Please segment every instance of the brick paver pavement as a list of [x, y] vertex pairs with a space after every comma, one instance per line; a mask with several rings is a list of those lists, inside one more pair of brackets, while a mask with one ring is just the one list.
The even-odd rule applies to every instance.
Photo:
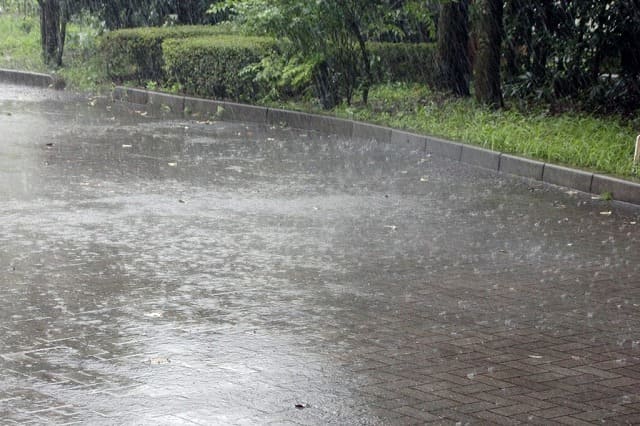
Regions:
[[433, 158], [422, 152], [404, 153], [370, 142], [347, 142], [291, 130], [257, 128], [238, 124], [159, 121], [112, 105], [89, 107], [85, 101], [40, 100], [53, 96], [0, 85], [0, 274], [0, 424], [9, 424], [507, 424], [634, 424], [640, 422], [640, 275], [639, 210]]

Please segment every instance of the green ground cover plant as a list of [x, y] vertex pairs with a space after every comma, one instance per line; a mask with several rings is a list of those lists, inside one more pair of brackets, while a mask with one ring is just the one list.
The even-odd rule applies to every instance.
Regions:
[[100, 55], [96, 55], [99, 37], [102, 31], [99, 23], [89, 16], [85, 15], [79, 16], [68, 26], [67, 43], [63, 60], [64, 67], [57, 69], [50, 69], [43, 63], [40, 41], [39, 21], [36, 17], [26, 16], [7, 13], [2, 13], [0, 17], [0, 68], [14, 69], [57, 74], [66, 81], [68, 88], [86, 91], [107, 91], [111, 86], [105, 71], [105, 67]]
[[39, 24], [36, 18], [32, 17], [28, 17], [16, 16], [8, 14], [0, 14], [0, 66], [4, 68], [17, 69], [22, 69], [34, 71], [45, 71], [46, 69], [41, 59]]

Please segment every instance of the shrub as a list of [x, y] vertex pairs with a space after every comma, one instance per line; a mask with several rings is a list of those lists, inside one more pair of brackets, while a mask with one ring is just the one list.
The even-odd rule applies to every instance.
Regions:
[[162, 44], [164, 40], [224, 34], [229, 34], [233, 31], [228, 25], [218, 25], [216, 26], [191, 26], [159, 27], [150, 27], [126, 29], [114, 31], [105, 34], [102, 39], [100, 49], [105, 63], [108, 76], [117, 81], [136, 79], [139, 83], [148, 80], [164, 80]]
[[429, 43], [382, 43], [372, 42], [368, 44], [373, 60], [372, 72], [376, 83], [385, 82], [418, 82], [433, 85], [437, 74], [437, 65], [435, 44]]
[[257, 67], [253, 67], [275, 47], [275, 41], [269, 38], [259, 37], [237, 36], [217, 36], [186, 39], [173, 39], [167, 40], [163, 43], [165, 71], [171, 82], [178, 83], [186, 93], [197, 96], [210, 97], [240, 101], [254, 101], [261, 98], [267, 93], [268, 89], [264, 84], [260, 84], [255, 77], [258, 71]]

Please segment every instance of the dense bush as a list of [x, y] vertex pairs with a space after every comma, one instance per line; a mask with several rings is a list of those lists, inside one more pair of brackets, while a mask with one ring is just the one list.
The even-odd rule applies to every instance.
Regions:
[[105, 34], [101, 41], [101, 53], [105, 62], [108, 76], [116, 81], [135, 80], [142, 82], [149, 80], [159, 81], [164, 80], [162, 42], [168, 39], [183, 39], [187, 38], [232, 33], [231, 27], [224, 25], [217, 26], [195, 26], [153, 27], [126, 29], [114, 31]]
[[269, 89], [255, 78], [258, 71], [253, 65], [259, 62], [273, 50], [276, 41], [263, 37], [221, 36], [215, 36], [185, 39], [169, 39], [163, 43], [165, 71], [170, 82], [178, 83], [186, 93], [198, 96], [241, 101], [252, 101], [262, 98]]
[[435, 45], [428, 43], [421, 43], [417, 44], [409, 43], [377, 43], [373, 42], [368, 44], [369, 49], [373, 58], [373, 65], [372, 70], [375, 82], [415, 82], [433, 84], [437, 74], [437, 65]]

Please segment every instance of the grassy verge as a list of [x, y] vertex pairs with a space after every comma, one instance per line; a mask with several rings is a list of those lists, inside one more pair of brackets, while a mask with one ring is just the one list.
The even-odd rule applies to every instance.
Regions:
[[64, 66], [59, 69], [48, 69], [42, 60], [41, 52], [39, 23], [37, 17], [27, 17], [10, 14], [0, 14], [0, 68], [14, 69], [58, 74], [64, 78], [69, 88], [84, 91], [103, 91], [109, 89], [111, 85], [107, 78], [103, 62], [96, 54], [99, 28], [85, 18], [69, 24], [67, 28], [67, 37], [63, 59]]
[[[640, 131], [640, 118], [633, 120], [624, 120], [618, 117], [599, 117], [576, 113], [551, 114], [541, 109], [533, 111], [519, 111], [513, 107], [495, 111], [479, 105], [471, 99], [457, 99], [433, 91], [424, 84], [392, 83], [374, 86], [370, 92], [368, 106], [357, 102], [350, 106], [342, 105], [332, 112], [338, 116], [440, 137], [547, 162], [575, 167], [636, 180], [639, 175], [633, 163], [634, 144], [636, 136]], [[323, 112], [316, 105], [309, 103], [290, 102], [271, 105], [303, 111]]]
[[40, 57], [40, 44], [39, 25], [35, 17], [24, 17], [4, 14], [0, 16], [0, 68], [17, 69], [42, 72], [47, 70]]
[[[426, 85], [391, 83], [371, 88], [369, 105], [342, 106], [333, 111], [335, 115], [442, 137], [473, 144], [508, 153], [634, 179], [639, 175], [632, 162], [635, 137], [640, 131], [640, 118], [624, 121], [617, 117], [596, 117], [574, 113], [549, 114], [543, 110], [521, 112], [516, 109], [493, 111], [475, 104], [472, 99], [454, 99], [432, 91]], [[64, 58], [65, 67], [58, 71], [67, 81], [68, 87], [78, 90], [104, 90], [110, 87], [103, 62], [96, 54], [98, 33], [95, 23], [88, 21], [78, 21], [69, 26], [66, 52]], [[0, 14], [0, 67], [38, 71], [47, 71], [40, 58], [38, 21], [34, 18], [24, 18]], [[304, 111], [321, 112], [315, 104], [291, 101], [277, 106]], [[154, 82], [151, 87], [158, 87]]]
[[370, 95], [369, 106], [342, 107], [337, 110], [339, 115], [456, 140], [507, 153], [512, 153], [553, 163], [564, 164], [606, 173], [629, 177], [638, 175], [633, 164], [634, 145], [640, 122], [624, 121], [617, 117], [597, 117], [577, 113], [549, 114], [543, 110], [522, 112], [515, 109], [493, 110], [478, 105], [471, 99], [454, 99], [431, 91], [424, 85], [389, 84], [375, 87]]

